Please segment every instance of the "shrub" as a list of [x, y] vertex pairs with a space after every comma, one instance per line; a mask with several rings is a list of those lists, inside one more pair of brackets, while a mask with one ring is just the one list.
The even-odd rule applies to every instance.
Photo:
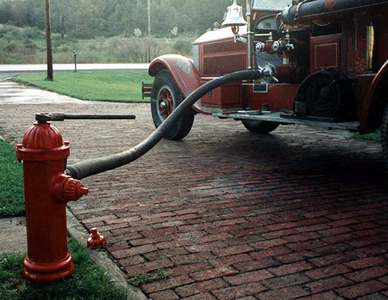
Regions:
[[8, 52], [16, 52], [16, 51], [21, 49], [22, 47], [23, 46], [19, 43], [15, 42], [9, 42], [4, 48], [5, 51]]
[[44, 38], [44, 34], [37, 28], [27, 27], [23, 29], [23, 34], [25, 39], [37, 39]]
[[189, 40], [183, 39], [179, 39], [174, 43], [173, 47], [178, 53], [182, 54], [186, 54], [190, 53], [192, 48], [192, 44]]

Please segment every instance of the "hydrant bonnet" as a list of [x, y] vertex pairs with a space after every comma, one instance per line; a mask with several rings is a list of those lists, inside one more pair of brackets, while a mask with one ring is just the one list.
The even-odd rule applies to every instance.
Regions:
[[17, 145], [17, 156], [18, 160], [38, 161], [47, 160], [62, 160], [67, 158], [70, 154], [68, 142], [64, 142], [62, 136], [58, 130], [53, 126], [49, 123], [36, 123], [27, 130], [24, 136], [22, 144]]

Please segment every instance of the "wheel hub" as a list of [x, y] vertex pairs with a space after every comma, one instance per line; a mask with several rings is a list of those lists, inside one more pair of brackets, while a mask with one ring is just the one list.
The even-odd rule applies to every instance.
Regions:
[[160, 90], [158, 100], [159, 105], [158, 103], [159, 110], [161, 117], [165, 119], [166, 118], [173, 112], [174, 106], [174, 102], [172, 94], [170, 90], [166, 87]]
[[168, 107], [168, 103], [167, 105], [166, 101], [162, 100], [160, 103], [160, 109], [164, 110], [165, 109]]

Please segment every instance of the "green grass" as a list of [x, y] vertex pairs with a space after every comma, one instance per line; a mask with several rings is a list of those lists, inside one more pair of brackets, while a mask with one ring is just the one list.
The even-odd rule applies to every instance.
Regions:
[[74, 260], [76, 272], [70, 279], [49, 284], [36, 284], [29, 283], [22, 279], [21, 275], [23, 267], [22, 265], [24, 256], [20, 255], [8, 255], [0, 256], [0, 299], [15, 300], [53, 300], [57, 299], [80, 300], [88, 299], [101, 300], [122, 300], [126, 299], [126, 291], [112, 283], [110, 278], [103, 269], [95, 265], [91, 259], [86, 249], [74, 241], [70, 241], [69, 246], [71, 252]]
[[4, 141], [0, 139], [0, 217], [7, 217], [24, 215], [23, 181], [22, 171], [22, 167], [20, 163], [18, 163], [16, 159], [15, 148]]
[[54, 72], [54, 82], [45, 81], [46, 73], [36, 73], [20, 75], [16, 79], [17, 81], [62, 94], [85, 100], [119, 102], [149, 102], [141, 99], [141, 81], [151, 82], [152, 78], [148, 74], [146, 70], [133, 70], [123, 71], [83, 71], [75, 73], [73, 72]]
[[138, 287], [144, 284], [151, 283], [157, 281], [168, 279], [170, 275], [169, 274], [166, 270], [162, 269], [153, 272], [145, 274], [141, 274], [130, 279], [129, 282], [132, 285]]
[[352, 137], [358, 140], [362, 140], [371, 141], [380, 142], [381, 140], [381, 133], [380, 131], [376, 131], [376, 132], [364, 135], [356, 134]]

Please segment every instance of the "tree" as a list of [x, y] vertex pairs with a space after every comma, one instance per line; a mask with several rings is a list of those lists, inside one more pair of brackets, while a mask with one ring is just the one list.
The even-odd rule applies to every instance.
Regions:
[[0, 2], [0, 23], [7, 23], [11, 20], [13, 19], [12, 10], [12, 6], [7, 2]]
[[[147, 33], [147, 1], [143, 0], [52, 0], [52, 27], [53, 31], [61, 34], [62, 38], [68, 35], [78, 38], [92, 38], [97, 36], [132, 35], [136, 27]], [[152, 33], [156, 36], [168, 36], [172, 28], [178, 27], [180, 32], [204, 32], [216, 21], [221, 22], [225, 10], [229, 3], [225, 0], [151, 0], [152, 17], [151, 21]], [[44, 6], [45, 2], [36, 0], [0, 0], [0, 23], [8, 23], [23, 26], [37, 27], [41, 29], [45, 28], [44, 15]], [[275, 0], [264, 0], [268, 2]]]

